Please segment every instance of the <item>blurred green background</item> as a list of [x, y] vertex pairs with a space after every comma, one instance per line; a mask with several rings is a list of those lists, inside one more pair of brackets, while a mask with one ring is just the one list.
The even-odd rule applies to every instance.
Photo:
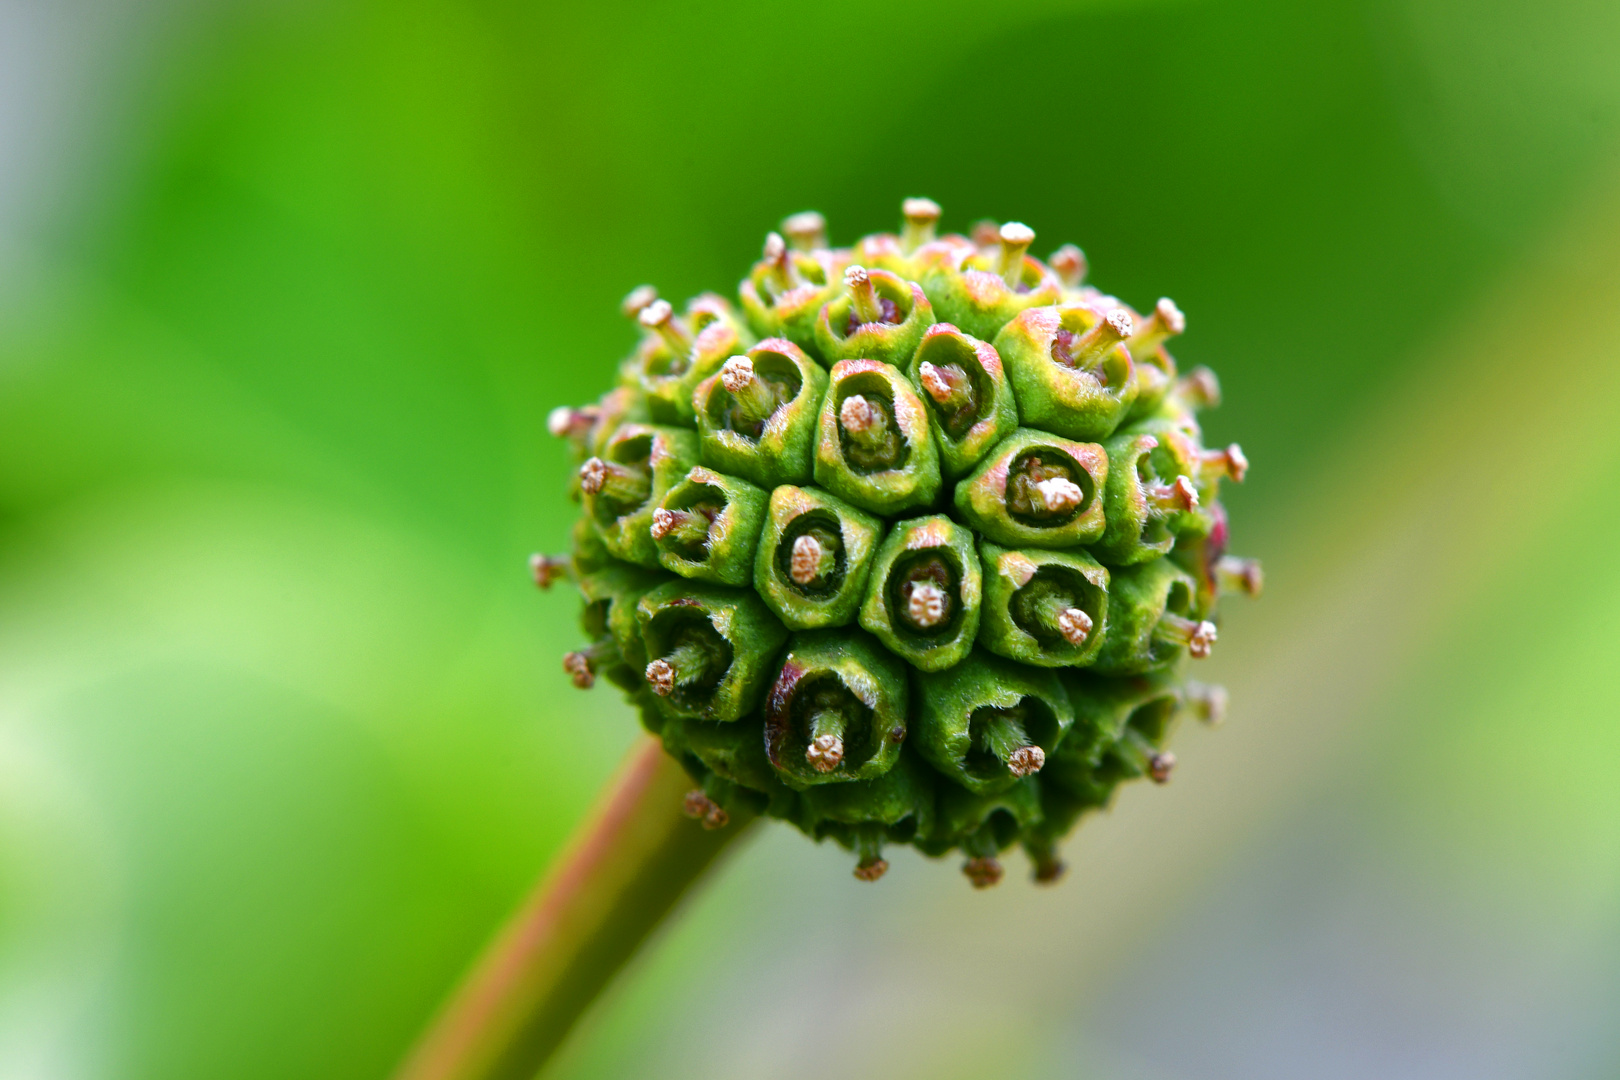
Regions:
[[1073, 239], [1090, 254], [1097, 284], [1140, 305], [1170, 294], [1190, 315], [1179, 358], [1217, 368], [1227, 393], [1210, 435], [1241, 439], [1256, 468], [1230, 499], [1237, 549], [1266, 559], [1267, 598], [1233, 605], [1206, 676], [1227, 682], [1235, 703], [1223, 729], [1184, 729], [1175, 784], [1134, 788], [1073, 840], [1063, 885], [1036, 891], [1018, 860], [1001, 889], [974, 894], [951, 864], [902, 854], [879, 887], [854, 882], [845, 855], [777, 827], [737, 851], [581, 1028], [551, 1075], [585, 1077], [1599, 1078], [1620, 1075], [1620, 560], [1620, 8], [1608, 0], [1343, 0], [712, 3], [0, 0], [0, 1076], [23, 1078], [384, 1077], [463, 967], [556, 851], [637, 731], [610, 691], [572, 691], [557, 659], [573, 642], [573, 600], [526, 585], [525, 555], [564, 546], [566, 454], [543, 430], [548, 408], [596, 395], [633, 339], [614, 305], [642, 280], [673, 296], [732, 286], [778, 218], [809, 206], [828, 214], [835, 241], [893, 225], [902, 195], [932, 195], [956, 228], [984, 215], [1028, 221], [1042, 251]]

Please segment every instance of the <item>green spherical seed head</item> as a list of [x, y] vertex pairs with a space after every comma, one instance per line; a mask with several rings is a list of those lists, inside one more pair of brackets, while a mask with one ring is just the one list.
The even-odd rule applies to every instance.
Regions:
[[650, 532], [653, 511], [672, 486], [697, 462], [697, 439], [693, 433], [682, 429], [639, 424], [623, 424], [614, 433], [599, 456], [588, 459], [579, 471], [585, 512], [594, 523], [607, 550], [614, 558], [652, 568], [660, 567], [657, 549]]
[[1195, 580], [1172, 560], [1161, 558], [1150, 562], [1111, 571], [1108, 614], [1104, 629], [1104, 639], [1092, 666], [1099, 675], [1135, 675], [1168, 667], [1184, 655], [1200, 658], [1208, 655], [1217, 635], [1214, 624], [1198, 617]]
[[1124, 343], [1134, 328], [1128, 312], [1117, 308], [1103, 315], [1084, 304], [1028, 309], [1007, 325], [993, 339], [1015, 393], [1022, 423], [1074, 439], [1097, 440], [1112, 434], [1128, 414], [1138, 390], [1132, 358]]
[[717, 373], [700, 383], [693, 396], [703, 464], [748, 480], [768, 489], [781, 483], [803, 483], [810, 478], [818, 412], [828, 383], [824, 370], [795, 344], [781, 337], [764, 340], [743, 356], [730, 358]]
[[908, 730], [909, 696], [906, 666], [867, 636], [854, 631], [821, 630], [794, 634], [766, 702], [764, 742], [769, 761], [785, 783], [794, 788], [871, 779], [888, 771], [897, 760]]
[[982, 535], [1003, 545], [1066, 548], [1095, 541], [1104, 532], [1105, 520], [1101, 496], [1108, 478], [1108, 459], [1102, 447], [1092, 443], [1079, 443], [1030, 429], [1020, 429], [999, 444], [956, 489], [955, 502], [958, 512]]
[[1025, 309], [1056, 304], [1062, 287], [1053, 271], [1026, 254], [1035, 233], [1019, 223], [1009, 223], [999, 229], [996, 249], [985, 253], [967, 245], [935, 243], [919, 250], [917, 260], [921, 283], [940, 320], [954, 324], [967, 333], [988, 340]]
[[878, 637], [887, 648], [922, 671], [939, 671], [961, 662], [969, 653], [979, 630], [982, 576], [972, 532], [941, 515], [897, 522], [878, 549], [859, 617], [860, 625]]
[[939, 459], [926, 406], [898, 368], [878, 361], [859, 359], [835, 363], [819, 419], [813, 472], [817, 485], [871, 513], [894, 515], [930, 506], [940, 491], [941, 481]]
[[1040, 667], [1072, 667], [1088, 665], [1101, 647], [1107, 611], [1109, 572], [1082, 550], [1007, 549], [988, 541], [981, 541], [980, 550], [984, 573], [984, 600], [978, 642], [989, 651], [1012, 660]]
[[769, 498], [765, 491], [747, 482], [698, 465], [669, 490], [653, 514], [650, 530], [664, 567], [684, 577], [738, 586], [750, 584], [755, 554]]
[[661, 585], [642, 596], [636, 607], [637, 626], [648, 663], [644, 669], [647, 684], [668, 714], [722, 722], [735, 721], [759, 705], [787, 632], [753, 592], [679, 579]]
[[763, 256], [739, 287], [740, 302], [749, 326], [759, 338], [782, 337], [794, 342], [813, 356], [819, 355], [815, 341], [815, 323], [823, 306], [838, 295], [841, 289], [840, 274], [843, 268], [833, 253], [823, 250], [804, 252], [791, 249], [779, 234], [773, 233], [767, 237]]
[[846, 625], [854, 622], [865, 592], [877, 545], [883, 534], [883, 522], [818, 489], [783, 485], [772, 491], [754, 565], [754, 588], [789, 629], [802, 630]]
[[1199, 495], [1190, 477], [1180, 473], [1163, 474], [1162, 467], [1176, 465], [1154, 455], [1161, 441], [1154, 435], [1123, 433], [1112, 437], [1104, 444], [1110, 462], [1103, 502], [1107, 528], [1091, 550], [1106, 563], [1120, 567], [1153, 560], [1169, 552], [1178, 534], [1199, 507]]
[[929, 327], [905, 371], [920, 391], [930, 415], [944, 476], [953, 479], [970, 471], [995, 444], [1018, 428], [1018, 415], [1013, 393], [995, 348], [945, 322]]
[[882, 269], [869, 270], [859, 264], [847, 267], [843, 274], [844, 293], [822, 307], [814, 330], [820, 356], [829, 366], [841, 360], [863, 358], [902, 366], [912, 355], [927, 328], [934, 323], [933, 310], [920, 286]]
[[933, 856], [958, 848], [975, 887], [1001, 879], [1000, 852], [1021, 843], [1040, 882], [1062, 874], [1058, 842], [1086, 812], [1107, 805], [1120, 782], [1145, 776], [1164, 781], [1175, 758], [1164, 748], [1173, 719], [1187, 709], [1213, 721], [1225, 692], [1182, 681], [1177, 661], [1209, 653], [1219, 597], [1261, 589], [1259, 563], [1229, 555], [1219, 482], [1244, 478], [1243, 451], [1205, 449], [1197, 411], [1219, 404], [1219, 383], [1204, 367], [1180, 375], [1164, 345], [1185, 323], [1168, 299], [1144, 315], [1086, 283], [1085, 255], [1065, 244], [1044, 264], [1030, 256], [1031, 229], [982, 221], [966, 236], [939, 233], [939, 206], [907, 199], [902, 230], [830, 249], [823, 217], [810, 211], [787, 218], [740, 289], [741, 317], [710, 295], [676, 309], [643, 286], [622, 307], [645, 331], [614, 389], [591, 405], [554, 410], [547, 423], [581, 461], [571, 494], [584, 505], [570, 557], [533, 556], [530, 570], [540, 588], [570, 577], [585, 596], [585, 644], [564, 665], [581, 687], [603, 677], [617, 684], [696, 782], [684, 809], [710, 829], [737, 813], [769, 813], [857, 852], [856, 877], [873, 881], [885, 872], [884, 845], [906, 842]]
[[1058, 746], [1074, 719], [1066, 691], [1055, 673], [1015, 664], [977, 651], [953, 668], [917, 677], [918, 708], [911, 739], [920, 754], [949, 779], [971, 791], [988, 794], [1009, 787], [1019, 779], [1040, 771], [1048, 755]]

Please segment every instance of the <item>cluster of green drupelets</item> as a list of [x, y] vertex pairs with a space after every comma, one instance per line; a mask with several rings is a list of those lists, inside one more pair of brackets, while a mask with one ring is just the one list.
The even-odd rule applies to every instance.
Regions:
[[1127, 778], [1167, 779], [1175, 757], [1163, 746], [1178, 715], [1219, 716], [1224, 692], [1178, 677], [1180, 660], [1209, 654], [1218, 595], [1261, 588], [1258, 564], [1228, 556], [1219, 482], [1244, 478], [1241, 449], [1205, 450], [1195, 413], [1218, 402], [1216, 378], [1204, 368], [1181, 377], [1163, 344], [1185, 326], [1177, 306], [1164, 299], [1146, 316], [1083, 284], [1087, 262], [1071, 244], [1043, 262], [1027, 254], [1035, 234], [1018, 222], [936, 237], [937, 204], [907, 199], [903, 230], [831, 249], [820, 214], [789, 217], [740, 287], [740, 309], [708, 293], [677, 309], [642, 286], [623, 305], [645, 334], [599, 403], [554, 411], [549, 426], [581, 455], [575, 495], [583, 504], [571, 558], [534, 557], [540, 585], [571, 575], [584, 597], [583, 627], [592, 644], [564, 659], [579, 687], [606, 676], [638, 704], [645, 724], [695, 777], [687, 811], [714, 827], [740, 808], [779, 817], [858, 852], [857, 878], [881, 876], [884, 844], [909, 843], [934, 856], [959, 848], [975, 886], [1000, 880], [999, 851], [1020, 842], [1043, 881], [1060, 875], [1055, 843]]

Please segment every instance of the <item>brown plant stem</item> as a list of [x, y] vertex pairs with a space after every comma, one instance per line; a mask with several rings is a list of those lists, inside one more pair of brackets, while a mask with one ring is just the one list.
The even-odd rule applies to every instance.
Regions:
[[394, 1080], [529, 1080], [560, 1045], [575, 1022], [722, 849], [746, 831], [751, 819], [735, 815], [728, 826], [710, 831], [683, 814], [683, 796], [694, 784], [654, 737], [640, 739], [566, 849], [464, 979], [398, 1071]]

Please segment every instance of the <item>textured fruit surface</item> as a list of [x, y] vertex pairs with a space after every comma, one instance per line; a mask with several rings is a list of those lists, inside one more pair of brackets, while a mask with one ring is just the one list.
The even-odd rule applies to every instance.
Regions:
[[1218, 382], [1207, 368], [1181, 375], [1165, 344], [1186, 329], [1179, 307], [1163, 298], [1145, 315], [1083, 283], [1084, 256], [1067, 244], [1044, 263], [1030, 254], [1035, 233], [1022, 223], [976, 224], [970, 237], [937, 234], [938, 205], [907, 199], [902, 230], [831, 248], [819, 214], [796, 214], [769, 236], [734, 305], [707, 293], [677, 308], [642, 285], [623, 304], [643, 334], [600, 402], [552, 412], [550, 430], [575, 445], [581, 465], [571, 493], [583, 509], [570, 556], [533, 558], [537, 585], [571, 576], [586, 602], [580, 625], [590, 641], [563, 661], [575, 684], [588, 689], [601, 674], [623, 690], [697, 784], [686, 803], [711, 828], [742, 808], [781, 819], [856, 852], [858, 879], [881, 877], [884, 845], [911, 844], [932, 857], [958, 850], [975, 888], [1001, 880], [1000, 852], [1021, 844], [1042, 883], [1061, 876], [1056, 845], [1086, 812], [1106, 807], [1121, 782], [1144, 777], [1166, 783], [1176, 760], [1165, 744], [1181, 715], [1218, 720], [1225, 691], [1183, 678], [1185, 664], [1208, 656], [1217, 638], [1217, 601], [1225, 591], [1260, 592], [1259, 564], [1230, 556], [1219, 484], [1243, 479], [1248, 465], [1238, 445], [1206, 450], [1196, 414], [1219, 403]]

